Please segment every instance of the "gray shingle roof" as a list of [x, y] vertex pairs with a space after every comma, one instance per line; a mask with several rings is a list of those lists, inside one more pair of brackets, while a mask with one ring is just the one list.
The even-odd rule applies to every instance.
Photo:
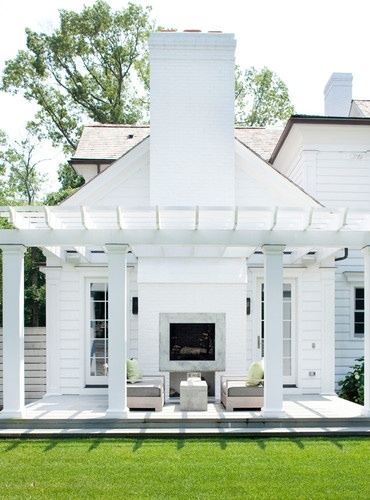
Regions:
[[267, 161], [269, 160], [276, 145], [282, 133], [283, 130], [262, 128], [235, 128], [235, 136], [237, 139], [256, 153], [262, 158]]
[[[71, 162], [82, 160], [116, 160], [145, 138], [149, 136], [150, 132], [150, 126], [120, 125], [104, 125], [98, 124], [84, 127], [78, 146]], [[276, 144], [282, 132], [281, 130], [260, 128], [238, 128], [235, 129], [235, 137], [241, 142], [255, 152], [265, 160], [269, 160]]]
[[82, 133], [79, 143], [71, 162], [75, 160], [89, 159], [96, 160], [116, 160], [149, 135], [149, 126], [121, 125], [108, 125], [96, 124], [98, 125], [85, 126]]

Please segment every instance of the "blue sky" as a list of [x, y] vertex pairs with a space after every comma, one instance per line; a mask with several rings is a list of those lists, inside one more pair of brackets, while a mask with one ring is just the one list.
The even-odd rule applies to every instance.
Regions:
[[[266, 66], [277, 73], [288, 86], [291, 99], [298, 113], [307, 114], [323, 114], [323, 89], [332, 72], [351, 72], [353, 76], [353, 98], [362, 99], [370, 98], [370, 81], [369, 44], [366, 23], [370, 9], [369, 0], [230, 0], [226, 2], [219, 0], [133, 0], [133, 4], [152, 5], [152, 16], [160, 25], [182, 29], [218, 30], [235, 33], [237, 43], [236, 62], [243, 67], [255, 66], [259, 68]], [[58, 8], [80, 11], [84, 5], [92, 5], [94, 0], [33, 0], [29, 2], [15, 0], [0, 3], [0, 69], [2, 70], [5, 60], [14, 57], [19, 49], [25, 48], [25, 26], [40, 32], [58, 24]], [[25, 123], [33, 114], [33, 108], [27, 105], [21, 97], [14, 98], [0, 93], [0, 128], [12, 137], [20, 134]], [[115, 11], [128, 4], [124, 0], [107, 0]]]

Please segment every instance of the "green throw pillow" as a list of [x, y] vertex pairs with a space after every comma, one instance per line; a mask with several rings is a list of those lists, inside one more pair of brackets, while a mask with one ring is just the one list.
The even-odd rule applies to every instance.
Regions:
[[250, 366], [248, 370], [247, 377], [246, 386], [256, 386], [260, 384], [261, 379], [263, 379], [264, 375], [264, 371], [263, 369], [262, 362], [253, 362]]
[[137, 360], [132, 358], [128, 360], [127, 361], [127, 382], [132, 383], [138, 382], [142, 380], [143, 375], [139, 364]]

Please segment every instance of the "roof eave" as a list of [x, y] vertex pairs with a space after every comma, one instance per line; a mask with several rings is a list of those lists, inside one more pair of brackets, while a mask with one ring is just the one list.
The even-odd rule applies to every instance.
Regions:
[[292, 128], [295, 124], [299, 124], [332, 125], [370, 125], [370, 118], [360, 117], [333, 117], [327, 116], [305, 115], [292, 115], [289, 119], [277, 143], [269, 161], [272, 165], [284, 144]]

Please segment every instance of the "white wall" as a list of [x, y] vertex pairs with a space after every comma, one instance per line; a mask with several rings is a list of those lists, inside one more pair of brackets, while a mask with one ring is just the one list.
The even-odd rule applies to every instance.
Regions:
[[[316, 266], [306, 268], [284, 268], [284, 280], [292, 283], [293, 298], [292, 302], [293, 308], [292, 313], [295, 342], [293, 343], [296, 374], [297, 392], [302, 393], [327, 393], [333, 391], [334, 358], [330, 350], [334, 343], [334, 272], [334, 268], [321, 269]], [[257, 347], [257, 336], [261, 334], [261, 321], [260, 288], [264, 278], [263, 268], [249, 268], [248, 273], [248, 279], [247, 296], [251, 298], [251, 313], [247, 318], [247, 356], [248, 364], [261, 356]], [[315, 372], [315, 376], [310, 376], [310, 372]], [[333, 313], [330, 318], [331, 309]]]
[[[165, 270], [165, 260], [155, 265], [156, 259], [141, 259], [138, 273], [139, 301], [139, 359], [144, 370], [151, 374], [159, 373], [159, 313], [226, 313], [226, 373], [245, 374], [247, 369], [246, 350], [246, 317], [245, 310], [246, 294], [245, 273], [242, 269], [242, 259], [224, 259], [225, 268], [219, 273], [218, 263], [220, 259], [189, 259], [188, 266], [183, 267], [183, 259], [168, 259], [170, 266]], [[216, 397], [220, 395], [219, 386], [219, 378], [216, 376]], [[167, 396], [169, 388], [168, 384], [169, 380], [167, 375]], [[227, 279], [225, 269], [229, 271]], [[166, 276], [161, 282], [161, 275]], [[213, 260], [213, 273], [211, 266]], [[175, 269], [177, 263], [178, 273]], [[194, 266], [191, 273], [192, 262]]]
[[356, 359], [363, 355], [364, 343], [363, 338], [355, 338], [353, 330], [353, 291], [355, 286], [364, 287], [363, 268], [363, 258], [360, 250], [350, 250], [347, 260], [337, 262], [336, 281], [336, 301], [335, 318], [336, 340], [336, 367], [335, 378], [336, 384], [345, 377], [351, 366], [355, 364]]
[[[88, 283], [96, 281], [107, 281], [107, 267], [75, 267], [71, 265], [65, 264], [58, 274], [58, 280], [52, 279], [54, 268], [45, 268], [48, 306], [47, 341], [49, 352], [48, 365], [48, 373], [49, 379], [47, 393], [74, 394], [79, 394], [85, 391], [86, 382], [87, 350], [88, 340], [89, 302]], [[128, 281], [128, 357], [138, 357], [138, 316], [132, 314], [132, 297], [138, 295], [136, 272], [136, 267], [129, 267], [127, 275]]]

